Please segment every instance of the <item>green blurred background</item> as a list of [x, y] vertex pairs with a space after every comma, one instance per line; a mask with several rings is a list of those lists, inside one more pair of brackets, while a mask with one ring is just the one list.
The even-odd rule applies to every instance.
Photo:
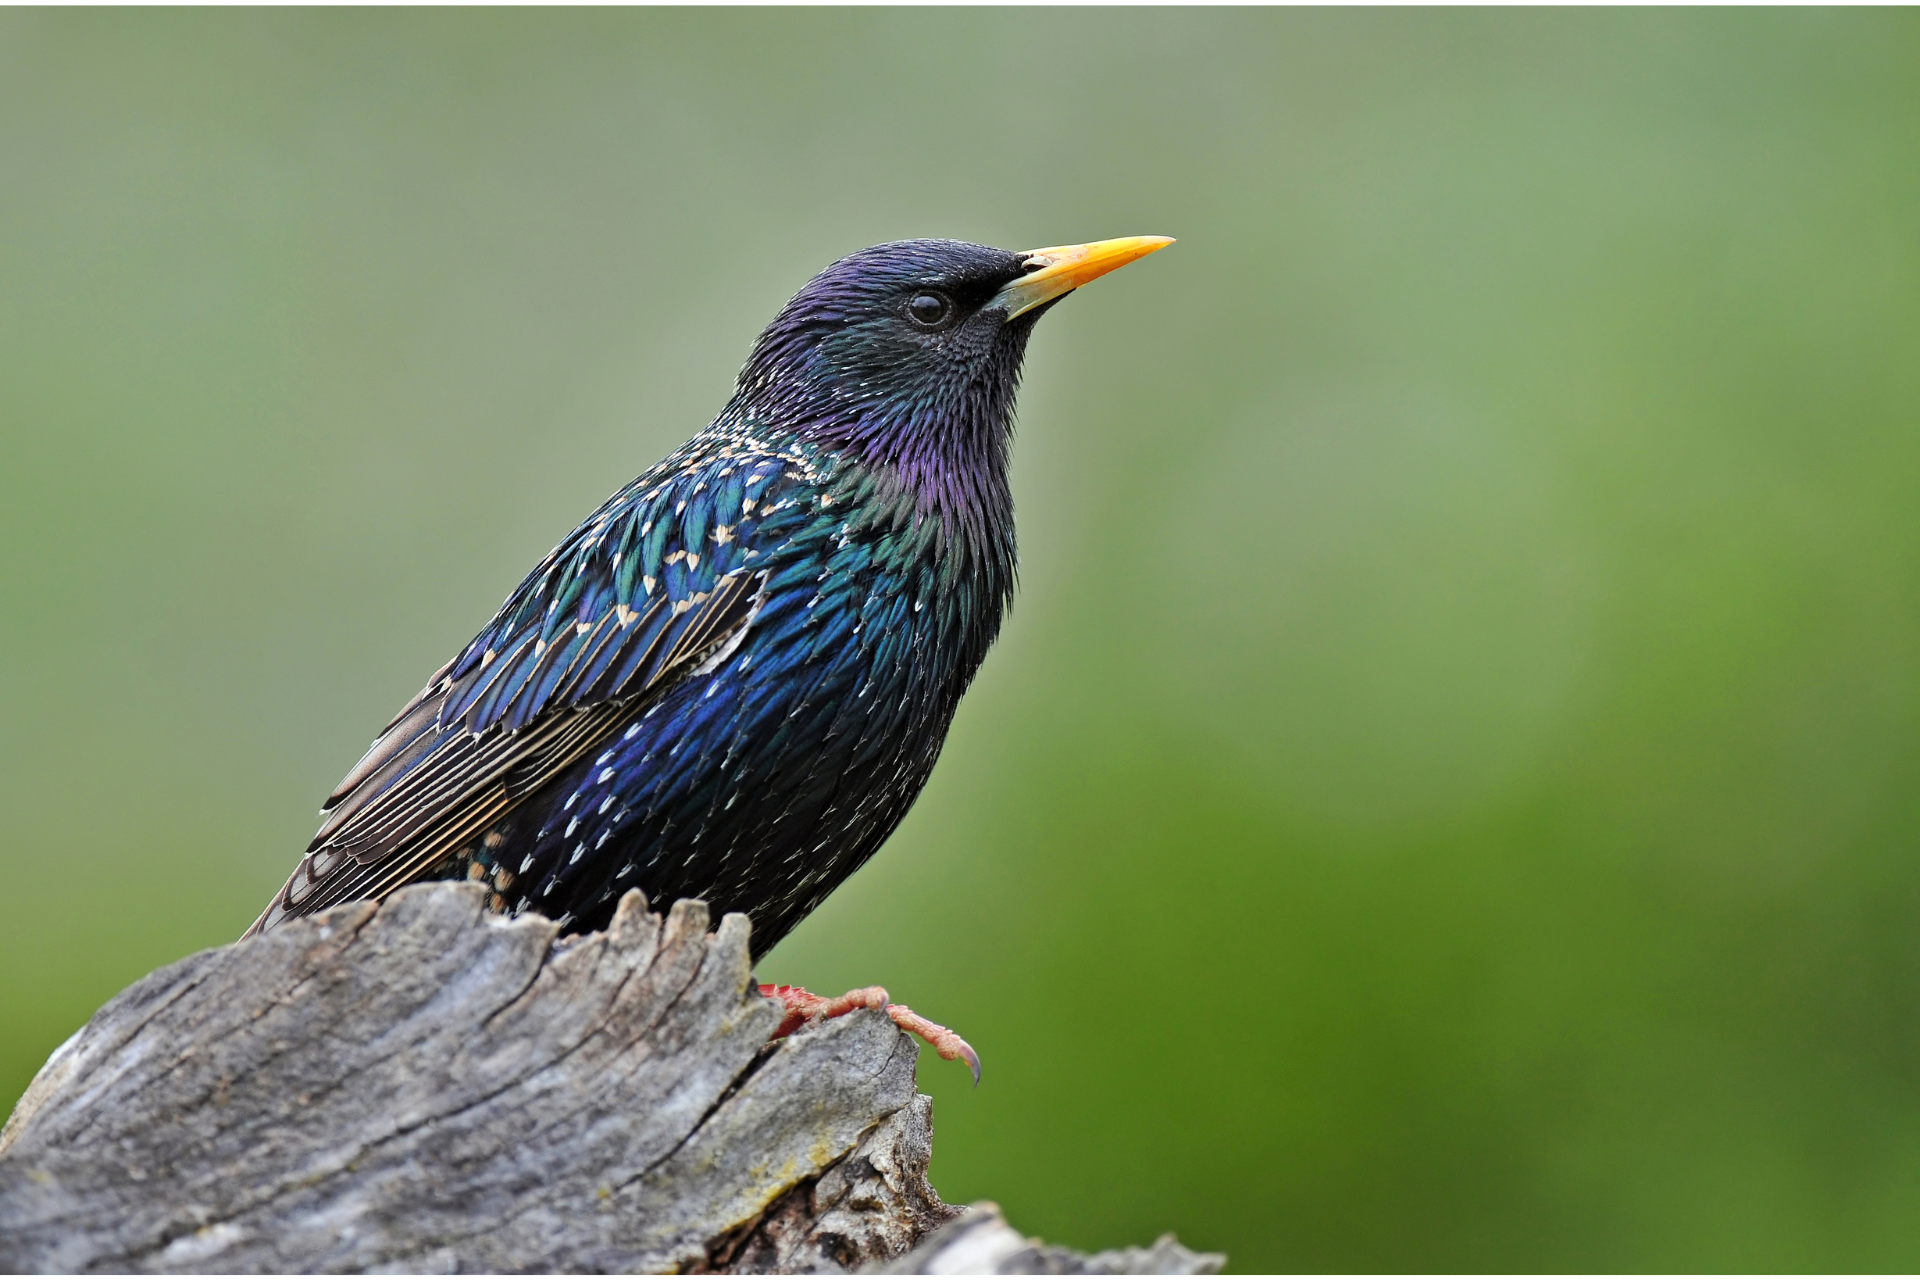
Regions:
[[10, 12], [0, 15], [0, 753], [0, 1105], [101, 1001], [149, 969], [238, 934], [304, 847], [320, 800], [386, 719], [580, 515], [711, 417], [756, 331], [816, 268], [872, 241], [941, 234], [1014, 248], [1152, 231], [1182, 242], [1052, 312], [1033, 343], [1017, 454], [1024, 589], [923, 800], [885, 852], [761, 966], [761, 976], [830, 990], [879, 981], [983, 1050], [986, 1083], [928, 1057], [943, 1196], [998, 1199], [1022, 1229], [1088, 1248], [1172, 1230], [1247, 1269], [1910, 1269], [1920, 1255], [1920, 21], [1910, 12], [1138, 11]]

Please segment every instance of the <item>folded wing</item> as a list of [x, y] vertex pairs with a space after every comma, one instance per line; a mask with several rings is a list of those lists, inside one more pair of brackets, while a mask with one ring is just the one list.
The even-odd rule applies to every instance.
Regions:
[[479, 636], [402, 709], [326, 802], [322, 825], [294, 873], [248, 933], [346, 901], [378, 897], [425, 874], [485, 833], [517, 804], [596, 749], [680, 681], [732, 651], [752, 623], [771, 548], [777, 548], [803, 505], [808, 477], [792, 458], [734, 455], [672, 470], [674, 459], [612, 499], [535, 568]]

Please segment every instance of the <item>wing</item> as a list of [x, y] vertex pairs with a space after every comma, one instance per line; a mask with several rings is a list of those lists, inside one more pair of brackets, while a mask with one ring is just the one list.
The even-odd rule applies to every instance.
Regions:
[[403, 708], [325, 803], [323, 823], [293, 875], [247, 934], [347, 901], [378, 897], [418, 877], [479, 836], [521, 801], [596, 748], [682, 679], [732, 652], [753, 622], [770, 550], [785, 542], [790, 526], [803, 517], [815, 475], [798, 455], [727, 452], [705, 458], [677, 455], [612, 498], [535, 568], [481, 633]]

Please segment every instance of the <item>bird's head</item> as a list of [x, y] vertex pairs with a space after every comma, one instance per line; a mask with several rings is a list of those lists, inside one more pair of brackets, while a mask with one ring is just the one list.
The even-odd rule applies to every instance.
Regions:
[[990, 488], [1003, 492], [1013, 402], [1028, 336], [1037, 318], [1069, 291], [1173, 241], [1151, 235], [1017, 253], [951, 240], [908, 240], [867, 248], [833, 263], [802, 288], [760, 336], [741, 375], [734, 405], [750, 420], [781, 427], [891, 473], [929, 505], [974, 514]]

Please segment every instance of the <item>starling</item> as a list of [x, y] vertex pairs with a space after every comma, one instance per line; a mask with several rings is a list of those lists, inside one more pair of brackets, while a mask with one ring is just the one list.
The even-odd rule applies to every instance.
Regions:
[[[811, 279], [758, 338], [727, 404], [709, 427], [601, 505], [526, 576], [489, 623], [409, 701], [325, 802], [322, 825], [293, 874], [248, 932], [422, 880], [464, 878], [487, 883], [496, 911], [539, 911], [573, 932], [605, 927], [623, 891], [638, 887], [654, 902], [699, 897], [717, 911], [747, 913], [756, 961], [877, 850], [925, 786], [959, 701], [999, 631], [1015, 586], [1015, 537], [1007, 467], [1015, 396], [1027, 339], [1040, 315], [1074, 288], [1172, 242], [1164, 237], [1136, 237], [1017, 253], [949, 240], [911, 240], [862, 249]], [[886, 1003], [878, 987], [828, 1001], [785, 987], [765, 988], [800, 1019]], [[978, 1066], [959, 1038], [892, 1005], [896, 1020]]]

